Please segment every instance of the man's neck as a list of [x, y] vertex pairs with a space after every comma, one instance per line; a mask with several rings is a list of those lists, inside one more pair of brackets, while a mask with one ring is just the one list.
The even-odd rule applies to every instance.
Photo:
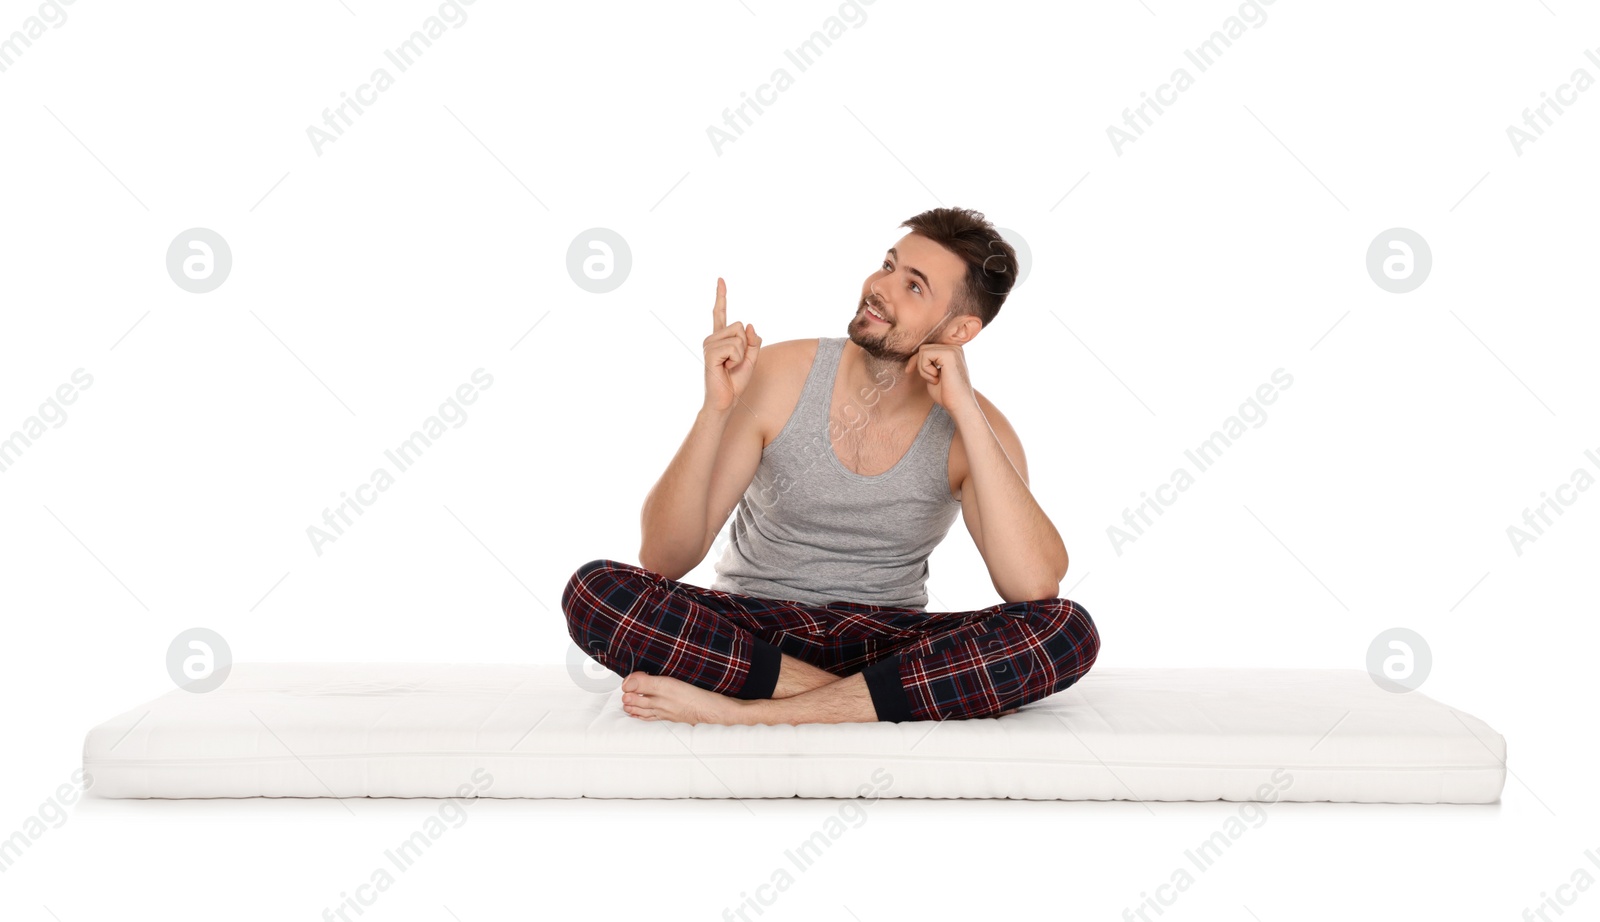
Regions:
[[908, 370], [910, 360], [880, 359], [869, 354], [852, 341], [847, 340], [840, 360], [847, 401], [869, 408], [874, 415], [900, 416], [925, 415], [932, 400], [918, 373]]

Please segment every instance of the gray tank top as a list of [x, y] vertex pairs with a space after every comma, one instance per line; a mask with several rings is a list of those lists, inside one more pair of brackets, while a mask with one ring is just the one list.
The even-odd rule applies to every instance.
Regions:
[[[942, 407], [935, 403], [905, 455], [889, 471], [868, 477], [846, 469], [833, 450], [832, 433], [870, 424], [865, 409], [877, 400], [871, 392], [854, 399], [858, 412], [849, 420], [829, 420], [831, 397], [846, 337], [822, 338], [797, 405], [780, 433], [764, 447], [754, 478], [737, 505], [727, 545], [714, 567], [717, 575], [710, 589], [821, 606], [835, 600], [925, 610], [928, 557], [949, 531], [961, 504], [949, 494], [948, 455], [956, 425]], [[886, 386], [924, 386], [914, 376]]]

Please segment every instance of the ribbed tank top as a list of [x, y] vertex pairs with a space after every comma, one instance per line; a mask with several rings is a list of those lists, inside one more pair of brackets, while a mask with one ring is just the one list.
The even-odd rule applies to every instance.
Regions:
[[[830, 421], [831, 399], [846, 337], [819, 338], [816, 355], [794, 411], [779, 434], [764, 447], [755, 476], [738, 503], [728, 542], [715, 566], [714, 590], [821, 606], [837, 600], [925, 610], [928, 556], [946, 535], [961, 506], [949, 491], [948, 455], [956, 425], [936, 402], [904, 456], [890, 470], [870, 477], [848, 470], [834, 453], [831, 432], [872, 424], [866, 408], [877, 400], [870, 393], [854, 400], [861, 415], [858, 419]], [[921, 378], [912, 376], [890, 386], [922, 387]]]

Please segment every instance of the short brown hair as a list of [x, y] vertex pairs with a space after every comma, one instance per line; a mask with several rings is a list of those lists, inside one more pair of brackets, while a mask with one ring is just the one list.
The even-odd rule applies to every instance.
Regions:
[[967, 208], [940, 207], [925, 211], [906, 220], [900, 225], [939, 244], [959, 256], [968, 266], [963, 286], [952, 297], [952, 309], [958, 314], [968, 314], [978, 317], [985, 327], [994, 319], [1016, 281], [1018, 272], [1018, 259], [1014, 249], [981, 213]]

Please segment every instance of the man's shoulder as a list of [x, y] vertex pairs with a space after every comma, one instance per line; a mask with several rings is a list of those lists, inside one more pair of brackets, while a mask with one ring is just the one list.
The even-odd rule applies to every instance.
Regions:
[[1009, 419], [987, 398], [974, 388], [974, 394], [990, 427], [994, 432], [1014, 464], [1023, 475], [1023, 480], [1027, 482], [1025, 453], [1020, 435]]
[[[816, 356], [820, 340], [813, 338], [785, 340], [763, 345], [757, 363], [757, 377], [768, 377], [771, 383], [781, 390], [785, 384], [795, 384], [795, 378], [803, 381]], [[762, 375], [764, 369], [769, 375]]]
[[807, 338], [779, 341], [762, 347], [763, 358], [769, 351], [782, 362], [791, 362], [804, 361], [808, 363], [815, 355], [821, 341], [818, 337]]
[[819, 345], [819, 338], [780, 341], [762, 345], [750, 387], [744, 398], [757, 415], [756, 427], [761, 433], [763, 445], [775, 438], [797, 405]]
[[985, 416], [992, 421], [997, 420], [1005, 421], [1005, 416], [994, 403], [987, 398], [982, 392], [974, 387], [973, 392], [976, 399]]
[[[974, 396], [990, 428], [997, 436], [1009, 454], [1014, 451], [1020, 454], [1022, 450], [1021, 440], [1013, 425], [997, 406], [978, 390], [973, 388]], [[958, 430], [952, 442], [952, 452], [956, 451], [955, 445], [960, 445], [960, 470], [966, 472], [965, 444]]]

